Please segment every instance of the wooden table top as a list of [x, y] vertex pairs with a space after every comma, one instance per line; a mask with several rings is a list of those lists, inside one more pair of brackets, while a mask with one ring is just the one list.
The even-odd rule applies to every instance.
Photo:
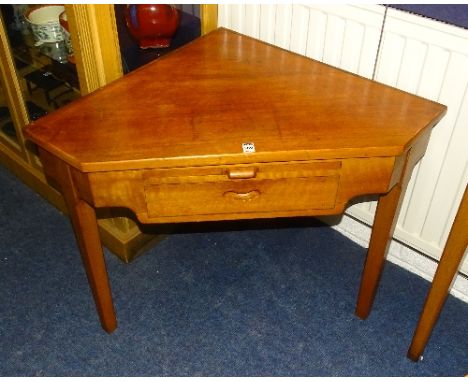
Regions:
[[[401, 155], [416, 136], [437, 123], [446, 112], [445, 106], [335, 68], [225, 29], [218, 29], [92, 93], [29, 125], [26, 129], [26, 137], [83, 172], [135, 169], [192, 165], [209, 165], [279, 160], [296, 160]], [[242, 144], [246, 142], [254, 142], [256, 153], [243, 154]]]

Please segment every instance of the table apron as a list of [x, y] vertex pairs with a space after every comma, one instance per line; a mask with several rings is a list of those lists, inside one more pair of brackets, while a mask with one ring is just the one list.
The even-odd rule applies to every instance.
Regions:
[[[399, 157], [351, 158], [332, 160], [326, 160], [261, 163], [247, 163], [242, 165], [210, 166], [169, 169], [149, 169], [84, 173], [72, 169], [74, 182], [81, 197], [95, 207], [123, 207], [132, 210], [141, 223], [181, 222], [298, 216], [332, 215], [342, 213], [349, 201], [358, 196], [387, 193], [396, 183], [401, 173], [405, 156]], [[251, 174], [245, 179], [228, 179], [233, 170], [237, 173]], [[252, 177], [252, 168], [257, 169]]]

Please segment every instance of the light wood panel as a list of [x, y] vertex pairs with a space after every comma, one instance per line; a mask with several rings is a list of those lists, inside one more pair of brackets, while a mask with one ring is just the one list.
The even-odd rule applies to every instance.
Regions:
[[213, 30], [217, 28], [218, 18], [218, 6], [215, 4], [200, 4], [201, 24], [201, 31], [202, 35], [206, 34]]
[[94, 5], [80, 4], [67, 4], [66, 9], [69, 22], [73, 45], [77, 63], [78, 74], [80, 82], [80, 88], [83, 95], [89, 93], [122, 76], [123, 75], [115, 16], [114, 7], [112, 4], [98, 4]]
[[[29, 119], [18, 78], [8, 38], [2, 16], [0, 18], [0, 80], [1, 88], [10, 112], [11, 119], [14, 124], [17, 140], [13, 142], [4, 139], [0, 139], [0, 143], [9, 148], [7, 149], [14, 151], [16, 155], [22, 156], [30, 163], [32, 159], [27, 153], [24, 142], [22, 127], [29, 123]], [[0, 138], [3, 138], [1, 134]]]

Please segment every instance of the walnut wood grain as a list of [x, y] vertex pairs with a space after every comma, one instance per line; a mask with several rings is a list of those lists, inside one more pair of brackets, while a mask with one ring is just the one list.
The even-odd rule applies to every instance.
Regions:
[[[144, 168], [243, 163], [251, 158], [258, 162], [270, 162], [279, 156], [284, 160], [328, 159], [356, 157], [401, 156], [416, 137], [439, 120], [444, 113], [444, 106], [269, 45], [227, 30], [221, 29], [208, 34], [170, 54], [108, 85], [105, 90], [99, 90], [66, 106], [63, 112], [55, 113], [32, 124], [28, 129], [30, 139], [79, 170], [86, 172]], [[249, 157], [241, 149], [242, 142], [254, 142], [257, 152]]]
[[[103, 327], [110, 332], [115, 326], [115, 316], [110, 308], [112, 300], [99, 243], [93, 225], [91, 207], [126, 207], [143, 223], [158, 223], [267, 218], [340, 214], [354, 197], [371, 194], [381, 195], [357, 306], [357, 314], [363, 318], [369, 313], [384, 261], [388, 240], [392, 233], [405, 187], [415, 164], [425, 152], [431, 129], [446, 114], [445, 106], [360, 77], [225, 29], [218, 29], [109, 85], [29, 125], [24, 133], [41, 148], [41, 157], [48, 174], [61, 185], [71, 211], [72, 221], [83, 255]], [[254, 143], [255, 152], [244, 152], [242, 143]], [[60, 168], [67, 168], [68, 177], [61, 176]]]

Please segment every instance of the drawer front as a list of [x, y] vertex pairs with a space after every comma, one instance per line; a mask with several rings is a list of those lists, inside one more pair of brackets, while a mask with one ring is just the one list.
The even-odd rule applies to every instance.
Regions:
[[152, 172], [145, 176], [145, 194], [149, 218], [216, 214], [255, 213], [281, 211], [295, 211], [317, 209], [334, 209], [339, 180], [340, 162], [326, 162], [322, 163], [310, 162], [305, 164], [264, 164], [248, 166], [235, 166], [223, 168], [216, 167], [212, 168], [195, 169], [196, 175], [188, 175], [186, 168], [177, 177], [177, 173]]

